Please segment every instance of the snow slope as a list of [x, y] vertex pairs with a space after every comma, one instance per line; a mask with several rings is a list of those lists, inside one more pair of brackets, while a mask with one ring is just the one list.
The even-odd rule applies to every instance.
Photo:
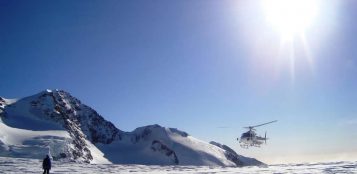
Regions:
[[138, 128], [131, 132], [125, 132], [118, 129], [110, 122], [106, 120], [93, 109], [83, 104], [77, 99], [67, 92], [60, 90], [46, 90], [34, 95], [20, 99], [12, 100], [0, 98], [0, 148], [0, 156], [15, 157], [41, 158], [50, 151], [54, 159], [64, 161], [74, 161], [90, 163], [142, 164], [155, 165], [199, 165], [222, 166], [264, 165], [259, 161], [241, 156], [228, 147], [218, 143], [212, 144], [197, 139], [191, 136], [187, 133], [174, 128], [167, 128], [156, 125], [145, 126]]
[[121, 140], [118, 140], [108, 145], [97, 144], [97, 147], [103, 151], [106, 155], [105, 156], [113, 162], [121, 164], [128, 164], [173, 165], [208, 165], [231, 166], [236, 166], [236, 164], [225, 157], [225, 150], [202, 141], [190, 136], [186, 133], [175, 129], [162, 127], [158, 125], [147, 126], [138, 128], [132, 132], [125, 134]]
[[[73, 150], [73, 147], [71, 143], [73, 140], [70, 136], [67, 131], [62, 130], [40, 131], [36, 131], [14, 128], [8, 126], [1, 122], [0, 123], [0, 156], [7, 157], [11, 157], [34, 158], [39, 159], [44, 158], [45, 155], [50, 153], [50, 155], [58, 159], [62, 156], [67, 156], [67, 161], [71, 161], [74, 160], [71, 150]], [[86, 141], [92, 154], [94, 159], [90, 162], [100, 164], [108, 164], [110, 163], [107, 159], [103, 157], [104, 154], [88, 141]]]

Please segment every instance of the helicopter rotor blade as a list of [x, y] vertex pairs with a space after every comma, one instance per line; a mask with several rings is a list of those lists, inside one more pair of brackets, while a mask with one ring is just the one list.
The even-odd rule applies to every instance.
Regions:
[[276, 120], [269, 122], [266, 123], [253, 126], [249, 126], [249, 128], [253, 128], [261, 126], [268, 124], [270, 124], [278, 121]]
[[257, 130], [252, 127], [244, 127], [242, 128], [249, 129], [251, 131], [255, 131]]

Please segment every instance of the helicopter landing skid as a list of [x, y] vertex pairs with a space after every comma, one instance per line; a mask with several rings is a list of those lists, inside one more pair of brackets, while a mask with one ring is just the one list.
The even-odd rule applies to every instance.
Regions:
[[240, 144], [241, 148], [248, 149], [250, 147], [245, 145], [241, 145]]
[[260, 148], [260, 145], [256, 144], [240, 144], [240, 148], [241, 147], [245, 149], [248, 149], [250, 147], [256, 147]]

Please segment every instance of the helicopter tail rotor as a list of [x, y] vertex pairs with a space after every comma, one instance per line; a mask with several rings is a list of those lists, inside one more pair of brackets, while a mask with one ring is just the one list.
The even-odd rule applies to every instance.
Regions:
[[267, 132], [265, 132], [265, 136], [264, 141], [265, 139], [265, 145], [266, 143], [267, 137], [266, 136]]

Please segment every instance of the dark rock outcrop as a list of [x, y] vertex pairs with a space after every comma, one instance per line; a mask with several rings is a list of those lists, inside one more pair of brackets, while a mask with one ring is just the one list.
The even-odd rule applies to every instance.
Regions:
[[179, 163], [179, 161], [175, 152], [169, 148], [164, 144], [158, 140], [154, 140], [152, 143], [151, 148], [154, 152], [155, 151], [159, 152], [167, 156], [170, 160], [171, 162], [172, 160], [173, 164], [178, 165]]
[[242, 156], [237, 154], [234, 150], [227, 146], [223, 144], [218, 143], [213, 141], [211, 141], [210, 144], [214, 145], [223, 149], [226, 151], [225, 154], [226, 158], [231, 161], [235, 163], [238, 166], [258, 166], [265, 165], [265, 164], [253, 158], [249, 158], [245, 157]]

